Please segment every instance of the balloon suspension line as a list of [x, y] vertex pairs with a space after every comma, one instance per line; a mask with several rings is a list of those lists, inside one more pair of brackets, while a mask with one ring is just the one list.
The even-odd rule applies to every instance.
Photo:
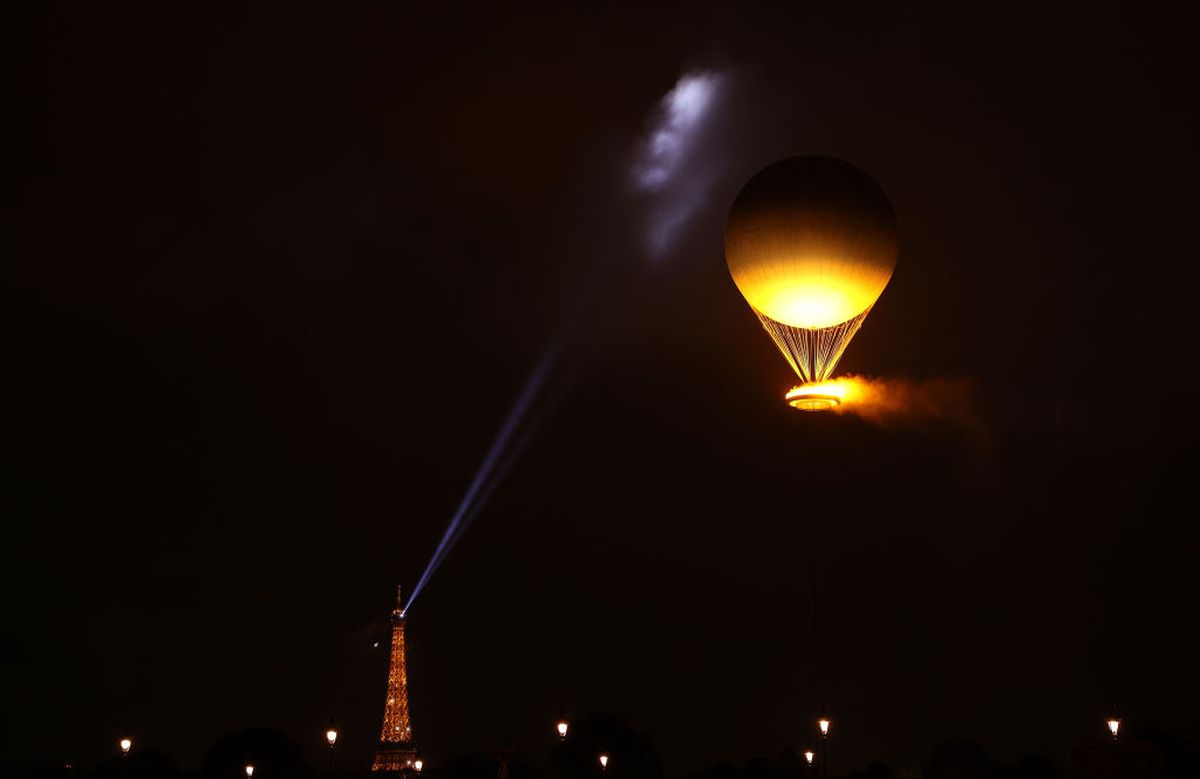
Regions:
[[862, 312], [846, 322], [827, 328], [805, 328], [789, 326], [774, 320], [755, 310], [760, 322], [780, 351], [804, 383], [826, 380], [831, 375], [849, 343], [860, 328], [870, 311], [869, 307]]

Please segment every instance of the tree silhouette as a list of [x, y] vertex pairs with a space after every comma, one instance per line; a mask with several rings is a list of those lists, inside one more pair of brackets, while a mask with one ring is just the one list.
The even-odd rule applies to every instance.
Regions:
[[315, 774], [303, 759], [300, 747], [294, 742], [276, 731], [264, 729], [253, 729], [234, 733], [219, 738], [210, 748], [202, 762], [202, 775], [214, 779], [245, 779], [245, 766], [250, 763], [255, 766], [254, 779], [307, 779]]
[[484, 752], [477, 752], [455, 759], [443, 770], [434, 769], [435, 773], [430, 779], [496, 779], [500, 774], [500, 762], [504, 761], [508, 779], [532, 779], [533, 773], [529, 763], [522, 757], [507, 750], [492, 750]]
[[1105, 738], [1094, 738], [1078, 742], [1070, 749], [1069, 766], [1069, 779], [1146, 779], [1166, 775], [1163, 757], [1158, 748], [1149, 742], [1130, 737], [1123, 737], [1119, 739]]
[[923, 769], [923, 779], [997, 779], [1000, 772], [999, 767], [986, 754], [983, 749], [976, 741], [957, 739], [943, 742], [934, 747]]
[[134, 751], [129, 756], [112, 758], [99, 765], [91, 774], [96, 779], [174, 779], [180, 775], [177, 765], [171, 758], [162, 753], [154, 751]]
[[1060, 779], [1061, 773], [1049, 760], [1043, 757], [1027, 756], [1019, 761], [1013, 766], [1002, 769], [1001, 776], [1005, 779]]
[[847, 779], [894, 779], [895, 773], [891, 767], [884, 763], [880, 762], [875, 762], [870, 764], [865, 768], [851, 773], [847, 775]]
[[[552, 755], [552, 763], [556, 776], [563, 779], [664, 779], [660, 757], [650, 737], [636, 732], [620, 723], [610, 715], [594, 714], [572, 725], [567, 737], [557, 746]], [[601, 769], [598, 756], [603, 753], [610, 757], [606, 771]]]

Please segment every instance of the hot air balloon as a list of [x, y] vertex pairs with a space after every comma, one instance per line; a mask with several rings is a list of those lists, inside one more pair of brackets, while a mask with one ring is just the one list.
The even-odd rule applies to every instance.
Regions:
[[898, 233], [895, 215], [885, 193], [869, 175], [847, 162], [827, 157], [803, 156], [778, 161], [759, 172], [741, 189], [732, 206], [725, 229], [725, 254], [733, 281], [803, 384], [787, 394], [787, 401], [799, 409], [814, 410], [836, 406], [840, 398], [821, 390], [820, 383], [828, 379], [893, 274], [898, 250]]

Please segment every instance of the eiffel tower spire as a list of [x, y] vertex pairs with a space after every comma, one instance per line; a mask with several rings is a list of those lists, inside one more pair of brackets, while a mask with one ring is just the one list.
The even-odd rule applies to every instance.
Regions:
[[379, 744], [376, 750], [371, 771], [394, 774], [407, 774], [417, 769], [417, 751], [412, 740], [412, 733], [408, 703], [405, 646], [405, 615], [401, 589], [398, 585], [396, 605], [391, 614], [391, 642], [387, 694]]

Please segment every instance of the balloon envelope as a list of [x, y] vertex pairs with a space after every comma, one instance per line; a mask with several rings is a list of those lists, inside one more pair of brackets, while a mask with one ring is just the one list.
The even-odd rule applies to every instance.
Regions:
[[898, 237], [895, 215], [883, 190], [867, 174], [845, 161], [824, 157], [806, 156], [782, 160], [760, 171], [743, 188], [733, 203], [725, 231], [725, 250], [729, 270], [740, 292], [759, 314], [791, 328], [822, 329], [846, 323], [870, 309], [890, 279], [896, 264]]

